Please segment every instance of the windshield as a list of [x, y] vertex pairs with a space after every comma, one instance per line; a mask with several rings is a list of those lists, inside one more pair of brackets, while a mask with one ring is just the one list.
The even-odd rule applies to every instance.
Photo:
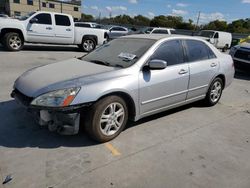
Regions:
[[121, 38], [112, 41], [106, 44], [105, 44], [89, 54], [81, 58], [83, 60], [95, 63], [100, 63], [104, 64], [108, 66], [119, 67], [125, 68], [131, 66], [156, 42], [155, 40], [147, 39], [141, 39], [125, 38]]
[[202, 31], [200, 32], [199, 32], [198, 36], [200, 36], [208, 38], [212, 38], [214, 36], [214, 32], [212, 31]]
[[142, 31], [145, 32], [143, 33], [150, 34], [153, 29], [154, 28], [146, 28]]
[[31, 12], [29, 13], [24, 16], [19, 17], [18, 20], [26, 20], [27, 19], [35, 13], [36, 12]]

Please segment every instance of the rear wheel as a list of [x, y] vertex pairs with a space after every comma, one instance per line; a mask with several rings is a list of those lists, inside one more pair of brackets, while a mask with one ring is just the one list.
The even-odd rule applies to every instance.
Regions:
[[123, 99], [121, 97], [117, 96], [109, 96], [107, 97], [102, 99], [96, 103], [92, 106], [87, 117], [85, 126], [86, 130], [92, 138], [99, 142], [106, 142], [111, 140], [119, 135], [125, 127], [127, 123], [128, 117], [128, 111], [127, 106]]
[[10, 32], [11, 33], [7, 33], [4, 35], [2, 43], [5, 48], [6, 49], [10, 51], [18, 51], [22, 49], [24, 44], [23, 38], [18, 33]]
[[82, 40], [82, 44], [77, 46], [80, 48], [85, 52], [89, 52], [93, 51], [96, 47], [96, 42], [91, 38], [85, 38]]
[[223, 89], [223, 83], [222, 79], [217, 77], [217, 78], [214, 79], [210, 86], [206, 96], [205, 101], [208, 106], [212, 106], [216, 105], [219, 101], [221, 97]]

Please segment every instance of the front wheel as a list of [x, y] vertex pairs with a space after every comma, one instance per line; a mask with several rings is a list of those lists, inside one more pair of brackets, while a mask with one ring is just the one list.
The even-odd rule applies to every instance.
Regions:
[[212, 106], [216, 105], [219, 101], [221, 97], [223, 89], [223, 82], [221, 78], [215, 78], [211, 84], [209, 88], [206, 96], [205, 101], [208, 106]]
[[88, 53], [92, 51], [96, 48], [96, 44], [94, 40], [91, 38], [85, 38], [82, 40], [82, 44], [81, 44], [77, 46], [85, 52], [89, 52]]
[[86, 130], [93, 139], [99, 142], [106, 142], [111, 140], [119, 135], [125, 127], [127, 123], [128, 119], [128, 111], [127, 106], [125, 102], [121, 97], [117, 96], [109, 96], [102, 99], [96, 103], [92, 106], [88, 115], [85, 126]]
[[7, 33], [4, 35], [2, 43], [5, 48], [6, 49], [10, 51], [18, 51], [22, 49], [24, 44], [24, 42], [22, 38], [19, 33], [9, 32], [11, 33]]

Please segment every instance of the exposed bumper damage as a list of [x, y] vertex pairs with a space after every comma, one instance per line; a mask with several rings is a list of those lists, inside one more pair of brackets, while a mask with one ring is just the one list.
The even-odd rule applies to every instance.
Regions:
[[90, 103], [86, 104], [76, 105], [78, 106], [72, 106], [61, 108], [56, 108], [44, 107], [34, 106], [30, 105], [30, 104], [33, 99], [24, 95], [20, 92], [18, 90], [14, 90], [11, 94], [12, 99], [13, 98], [25, 108], [33, 115], [40, 126], [47, 126], [49, 130], [53, 132], [57, 132], [62, 135], [74, 135], [78, 133], [79, 132], [80, 120], [80, 111], [85, 107], [87, 107], [91, 105]]

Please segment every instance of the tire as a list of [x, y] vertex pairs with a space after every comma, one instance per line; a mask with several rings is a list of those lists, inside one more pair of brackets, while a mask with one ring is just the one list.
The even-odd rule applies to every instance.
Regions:
[[206, 105], [208, 106], [212, 106], [216, 105], [219, 101], [222, 95], [223, 89], [223, 82], [221, 78], [218, 77], [214, 79], [210, 86], [206, 95], [205, 101], [204, 99]]
[[222, 49], [222, 52], [226, 52], [228, 50], [229, 46], [227, 43]]
[[96, 43], [94, 39], [90, 38], [83, 38], [82, 43], [83, 44], [78, 45], [79, 48], [85, 52], [89, 53], [89, 52], [93, 51], [96, 47]]
[[[88, 114], [84, 114], [82, 115], [87, 117], [85, 120], [85, 129], [91, 138], [101, 143], [109, 141], [113, 139], [119, 135], [125, 127], [127, 123], [128, 119], [128, 110], [127, 106], [125, 102], [121, 97], [117, 96], [109, 96], [100, 100], [93, 105], [90, 109], [89, 113]], [[113, 107], [114, 111], [111, 111]], [[103, 121], [101, 124], [101, 120]]]
[[11, 33], [7, 33], [4, 35], [2, 43], [5, 49], [11, 51], [19, 51], [23, 48], [24, 42], [23, 38], [18, 33], [10, 32]]

